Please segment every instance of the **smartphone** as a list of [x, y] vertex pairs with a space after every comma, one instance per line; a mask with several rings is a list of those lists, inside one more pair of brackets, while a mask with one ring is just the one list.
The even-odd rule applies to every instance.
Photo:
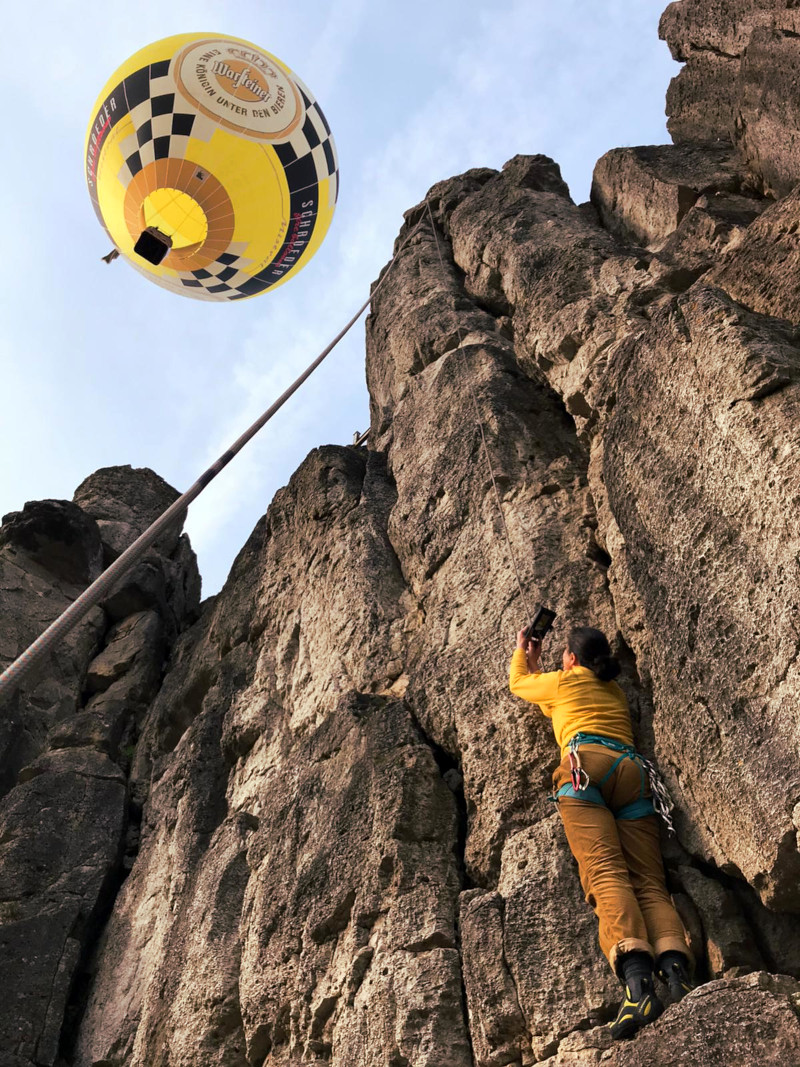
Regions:
[[540, 605], [532, 621], [524, 631], [524, 641], [535, 640], [541, 641], [551, 629], [556, 616], [555, 612]]

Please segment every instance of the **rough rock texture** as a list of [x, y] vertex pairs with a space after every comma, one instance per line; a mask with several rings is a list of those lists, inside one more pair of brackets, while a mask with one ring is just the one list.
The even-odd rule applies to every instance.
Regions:
[[685, 63], [667, 92], [668, 129], [675, 142], [715, 141], [734, 143], [753, 180], [770, 196], [785, 196], [797, 182], [800, 169], [800, 51], [796, 45], [800, 35], [800, 13], [794, 0], [678, 0], [668, 6], [660, 21], [660, 35], [668, 44], [674, 58]]
[[729, 144], [712, 142], [697, 145], [689, 144], [678, 154], [672, 146], [654, 146], [611, 150], [599, 160], [594, 171], [591, 198], [604, 226], [630, 243], [657, 248], [675, 232], [687, 213], [707, 189], [716, 195], [741, 193], [748, 178], [739, 166], [734, 150]]
[[644, 1064], [660, 1067], [687, 1067], [701, 1064], [705, 1067], [730, 1067], [734, 1064], [749, 1067], [787, 1067], [798, 1062], [800, 1055], [800, 1019], [798, 1015], [800, 985], [791, 979], [759, 972], [735, 980], [710, 982], [665, 1013], [657, 1022], [641, 1031], [634, 1042], [615, 1048], [604, 1031], [577, 1032], [563, 1042], [557, 1055], [544, 1061], [541, 1067], [640, 1067]]
[[[27, 504], [23, 511], [5, 516], [0, 532], [0, 585], [3, 597], [3, 613], [0, 622], [0, 659], [4, 669], [72, 602], [86, 584], [101, 572], [102, 548], [97, 525], [76, 506], [67, 501], [44, 501]], [[25, 682], [6, 703], [0, 723], [0, 795], [4, 795], [15, 784], [18, 772], [40, 754], [46, 744], [47, 732], [59, 721], [73, 716], [78, 706], [81, 674], [99, 644], [104, 627], [102, 612], [94, 611], [51, 653], [47, 666]]]
[[[191, 549], [179, 534], [149, 555], [142, 567], [149, 570], [152, 596], [148, 609], [124, 613], [123, 601], [131, 581], [111, 593], [116, 609], [96, 608], [44, 665], [30, 674], [2, 709], [2, 799], [0, 803], [0, 987], [9, 993], [0, 1007], [0, 1062], [11, 1065], [56, 1063], [64, 1029], [80, 1011], [81, 971], [103, 925], [117, 889], [135, 854], [136, 828], [130, 817], [126, 775], [144, 716], [160, 687], [171, 636], [198, 615], [199, 578]], [[0, 632], [3, 668], [100, 573], [111, 546], [91, 509], [64, 500], [26, 504], [22, 512], [6, 516], [0, 531], [0, 565], [4, 609]], [[127, 531], [114, 534], [115, 550], [120, 550], [177, 496], [156, 474], [127, 467], [104, 469], [85, 481], [76, 499], [88, 501], [100, 488], [105, 514], [112, 523], [116, 505]], [[143, 491], [150, 496], [149, 509], [140, 508]]]
[[[655, 733], [661, 765], [690, 815], [686, 839], [693, 849], [722, 868], [742, 872], [767, 904], [798, 910], [798, 858], [793, 811], [800, 799], [798, 771], [784, 756], [797, 745], [797, 722], [789, 695], [796, 685], [798, 574], [794, 509], [798, 360], [794, 325], [750, 313], [702, 278], [678, 298], [660, 289], [649, 272], [637, 270], [636, 253], [589, 236], [586, 216], [569, 203], [520, 183], [513, 165], [460, 202], [448, 220], [454, 252], [466, 275], [465, 286], [485, 301], [512, 305], [515, 341], [562, 394], [592, 448], [589, 481], [598, 510], [600, 540], [612, 561], [609, 575], [617, 618], [656, 699]], [[773, 651], [756, 663], [750, 650], [769, 633]], [[513, 214], [516, 226], [508, 234], [490, 220]], [[733, 765], [724, 794], [715, 786], [719, 775]], [[576, 255], [567, 254], [570, 241], [579, 245]]]
[[[2, 726], [4, 799], [0, 812], [0, 975], [15, 996], [0, 1005], [0, 1067], [530, 1067], [800, 1063], [800, 717], [800, 592], [797, 470], [800, 372], [800, 199], [791, 188], [796, 4], [683, 0], [666, 10], [661, 29], [686, 66], [669, 93], [675, 144], [611, 150], [598, 162], [590, 205], [575, 205], [554, 161], [534, 154], [438, 183], [406, 217], [399, 254], [366, 324], [371, 423], [368, 447], [318, 447], [277, 495], [237, 559], [224, 589], [197, 614], [197, 580], [187, 542], [175, 531], [11, 702]], [[700, 988], [628, 1043], [615, 1046], [604, 1023], [615, 1014], [620, 989], [605, 963], [548, 788], [558, 757], [548, 722], [506, 691], [506, 670], [514, 632], [539, 599], [559, 612], [547, 666], [555, 666], [568, 628], [588, 621], [606, 630], [621, 661], [639, 748], [658, 762], [674, 796], [677, 836], [663, 840], [667, 879], [697, 959]], [[111, 469], [88, 478], [73, 501], [29, 505], [0, 531], [1, 650], [7, 661], [175, 496], [153, 473]]]

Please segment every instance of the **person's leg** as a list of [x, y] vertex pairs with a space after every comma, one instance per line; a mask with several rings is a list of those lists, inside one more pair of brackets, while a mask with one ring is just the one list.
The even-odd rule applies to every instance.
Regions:
[[[664, 1006], [655, 994], [653, 975], [653, 950], [647, 938], [647, 927], [634, 891], [618, 834], [616, 818], [605, 804], [563, 797], [559, 801], [559, 808], [569, 845], [578, 863], [581, 881], [587, 901], [598, 915], [601, 947], [625, 989], [625, 995], [616, 1018], [609, 1026], [612, 1037], [616, 1040], [632, 1036], [642, 1027], [660, 1016]], [[600, 783], [615, 762], [605, 751], [586, 753], [585, 768], [593, 783]], [[553, 778], [557, 789], [569, 779], [569, 761], [563, 761]]]
[[[691, 956], [682, 922], [675, 909], [667, 889], [661, 851], [658, 815], [635, 818], [616, 818], [616, 827], [631, 886], [644, 919], [648, 938], [658, 959], [664, 952], [682, 952], [691, 964]], [[644, 796], [649, 798], [650, 790], [642, 769], [638, 763], [626, 759], [617, 769], [608, 800], [610, 809], [617, 815], [624, 806]]]
[[677, 951], [690, 956], [683, 924], [675, 909], [666, 886], [660, 844], [658, 817], [653, 815], [642, 818], [617, 821], [617, 829], [623, 855], [628, 869], [630, 881], [646, 925], [647, 934], [656, 956], [668, 951]]
[[656, 995], [653, 978], [654, 965], [652, 948], [647, 939], [646, 925], [629, 880], [627, 868], [617, 834], [614, 816], [604, 805], [561, 797], [559, 808], [570, 847], [578, 863], [581, 881], [587, 901], [598, 915], [600, 946], [623, 985], [625, 994], [616, 1017], [609, 1025], [612, 1038], [618, 1040], [630, 1037], [645, 1025], [659, 1017], [664, 1007]]
[[656, 962], [656, 971], [668, 987], [672, 1003], [678, 1003], [690, 992], [695, 988], [691, 973], [690, 961], [687, 952], [667, 951], [659, 956]]
[[598, 917], [600, 946], [617, 974], [617, 956], [628, 952], [643, 952], [653, 958], [653, 948], [648, 939], [646, 924], [631, 884], [626, 863], [619, 840], [614, 816], [604, 805], [562, 797], [558, 805], [570, 848], [578, 864], [581, 883], [587, 901]]
[[625, 996], [615, 1019], [609, 1026], [613, 1039], [618, 1040], [632, 1036], [645, 1025], [656, 1020], [663, 1013], [663, 1005], [655, 992], [652, 957], [642, 952], [630, 952], [619, 957], [618, 964], [625, 989]]

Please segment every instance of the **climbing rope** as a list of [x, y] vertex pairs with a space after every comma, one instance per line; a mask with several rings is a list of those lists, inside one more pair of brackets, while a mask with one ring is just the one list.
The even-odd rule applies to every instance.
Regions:
[[[501, 502], [486, 438], [483, 420], [481, 416], [476, 394], [469, 374], [465, 374], [481, 439], [482, 447], [488, 467], [495, 500], [500, 517], [510, 558], [518, 586], [520, 597], [525, 609], [526, 616], [529, 620], [533, 618], [522, 584], [512, 543]], [[440, 243], [429, 200], [425, 201], [435, 240], [442, 273], [444, 276], [445, 266]], [[457, 326], [459, 347], [461, 354], [462, 365], [466, 367], [466, 355], [463, 348], [463, 334], [460, 321]]]
[[[0, 675], [0, 698], [14, 686], [68, 633], [96, 606], [109, 594], [111, 589], [142, 557], [166, 529], [179, 519], [183, 520], [187, 508], [305, 382], [348, 332], [371, 302], [388, 277], [401, 252], [406, 248], [424, 220], [424, 213], [394, 254], [385, 272], [362, 305], [344, 327], [316, 358], [268, 409], [145, 531]], [[488, 467], [495, 500], [522, 602], [529, 618], [531, 613], [523, 587], [502, 505], [476, 394], [471, 381], [466, 375], [482, 446]], [[439, 237], [429, 201], [425, 199], [443, 275], [445, 268]], [[458, 323], [458, 338], [463, 362], [466, 358], [463, 350], [463, 329]]]
[[411, 231], [393, 256], [384, 274], [371, 291], [369, 296], [345, 326], [307, 368], [261, 416], [143, 533], [0, 675], [0, 698], [9, 691], [83, 618], [106, 597], [119, 579], [133, 567], [166, 529], [180, 518], [184, 518], [186, 509], [241, 450], [262, 428], [311, 375], [353, 326], [387, 279], [398, 257], [408, 244], [422, 223], [422, 218]]

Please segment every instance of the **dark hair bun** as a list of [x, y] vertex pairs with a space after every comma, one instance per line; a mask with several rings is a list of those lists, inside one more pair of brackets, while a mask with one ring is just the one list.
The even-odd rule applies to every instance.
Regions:
[[595, 674], [600, 681], [608, 682], [614, 679], [620, 674], [621, 670], [619, 662], [614, 658], [610, 656], [602, 656], [595, 659], [589, 667]]
[[611, 655], [611, 650], [608, 640], [602, 632], [592, 627], [577, 627], [570, 632], [567, 644], [568, 649], [575, 655], [580, 665], [589, 669], [603, 682], [611, 681], [619, 675], [621, 671], [620, 663]]

